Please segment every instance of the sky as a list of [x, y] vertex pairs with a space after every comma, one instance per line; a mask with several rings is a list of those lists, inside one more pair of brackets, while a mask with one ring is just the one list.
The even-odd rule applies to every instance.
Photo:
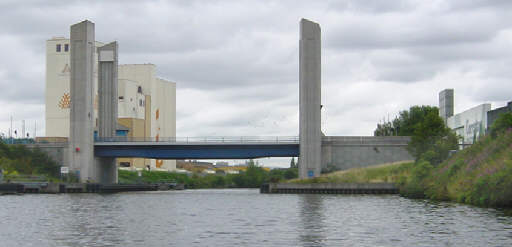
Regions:
[[14, 129], [21, 130], [24, 119], [28, 133], [44, 136], [45, 72], [45, 41], [56, 36], [69, 37], [69, 26], [86, 19], [95, 23], [97, 40], [102, 42], [119, 41], [120, 63], [151, 63], [157, 65], [157, 76], [177, 83], [177, 136], [298, 136], [298, 94], [299, 20], [305, 18], [320, 23], [322, 31], [322, 129], [325, 135], [371, 136], [378, 123], [395, 117], [399, 112], [413, 105], [438, 105], [438, 92], [446, 88], [455, 89], [455, 114], [483, 103], [491, 103], [493, 108], [500, 107], [512, 100], [512, 21], [512, 1], [455, 0], [445, 1], [402, 0], [328, 1], [275, 1], [265, 0], [243, 1], [190, 0], [176, 1], [37, 1], [0, 0], [0, 132], [7, 134], [12, 116]]

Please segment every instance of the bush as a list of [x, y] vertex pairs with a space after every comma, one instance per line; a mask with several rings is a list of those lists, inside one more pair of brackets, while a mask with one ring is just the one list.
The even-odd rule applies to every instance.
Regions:
[[512, 113], [508, 112], [509, 113], [500, 114], [500, 115], [491, 126], [490, 129], [490, 133], [493, 138], [496, 138], [499, 133], [511, 128], [512, 128]]

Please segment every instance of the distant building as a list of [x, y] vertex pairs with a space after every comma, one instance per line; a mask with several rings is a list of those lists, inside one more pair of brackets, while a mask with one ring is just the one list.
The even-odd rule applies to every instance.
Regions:
[[[176, 83], [156, 77], [156, 66], [152, 64], [127, 64], [118, 66], [118, 126], [115, 135], [137, 138], [150, 138], [156, 140], [168, 137], [176, 137]], [[46, 126], [46, 135], [48, 139], [63, 138], [69, 137], [70, 123], [70, 104], [72, 100], [70, 94], [70, 43], [69, 39], [58, 37], [46, 41], [46, 114], [45, 118]], [[137, 158], [118, 158], [118, 165], [122, 167], [143, 168], [149, 166], [154, 169], [171, 170], [176, 169], [176, 163], [172, 160], [161, 160]], [[94, 116], [96, 124], [95, 136], [97, 134], [98, 96], [96, 92], [94, 99]], [[97, 55], [94, 69], [94, 87], [97, 92]], [[96, 47], [100, 47], [105, 44], [96, 41]]]
[[467, 144], [471, 144], [478, 140], [480, 136], [484, 135], [488, 126], [487, 118], [487, 114], [491, 109], [491, 104], [487, 103], [479, 105], [457, 114], [453, 115], [454, 111], [454, 96], [453, 89], [446, 89], [439, 93], [439, 113], [446, 123], [449, 128], [455, 131], [455, 133], [463, 138], [462, 143]]
[[216, 162], [215, 165], [216, 168], [224, 167], [228, 167], [229, 165], [229, 163], [228, 162], [220, 161], [221, 162]]
[[500, 115], [508, 112], [512, 112], [512, 101], [509, 101], [506, 106], [494, 109], [487, 112], [487, 126], [488, 128], [491, 127], [494, 122]]
[[208, 162], [204, 162], [193, 160], [188, 161], [184, 160], [177, 160], [176, 163], [176, 167], [180, 169], [189, 170], [187, 171], [198, 170], [209, 169], [213, 169], [214, 167], [213, 163]]

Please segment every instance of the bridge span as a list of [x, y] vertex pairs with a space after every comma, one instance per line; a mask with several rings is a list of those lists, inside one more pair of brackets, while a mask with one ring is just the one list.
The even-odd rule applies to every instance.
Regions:
[[104, 137], [95, 139], [94, 148], [94, 154], [98, 157], [110, 157], [114, 158], [123, 157], [132, 157], [162, 159], [244, 159], [268, 157], [294, 157], [299, 156], [299, 137], [255, 137], [245, 136], [243, 137], [192, 137], [148, 138], [126, 137]]

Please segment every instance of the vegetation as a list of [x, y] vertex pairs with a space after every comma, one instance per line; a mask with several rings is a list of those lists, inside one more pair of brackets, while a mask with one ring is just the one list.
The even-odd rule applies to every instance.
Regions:
[[268, 171], [250, 161], [248, 167], [245, 172], [241, 170], [239, 174], [210, 174], [204, 175], [199, 173], [195, 173], [190, 176], [186, 174], [181, 174], [170, 172], [148, 171], [142, 171], [141, 176], [139, 178], [137, 172], [131, 171], [119, 170], [119, 183], [131, 184], [134, 183], [155, 183], [172, 181], [185, 184], [186, 187], [195, 189], [202, 188], [259, 188], [263, 183], [272, 182], [278, 182], [285, 179], [297, 178], [298, 174], [298, 168], [276, 169]]
[[377, 125], [377, 128], [374, 132], [374, 136], [412, 136], [416, 130], [419, 124], [421, 124], [427, 116], [438, 115], [438, 108], [430, 106], [412, 106], [409, 110], [405, 110], [400, 112], [398, 117], [396, 117], [393, 121]]
[[498, 134], [499, 134], [505, 131], [510, 128], [512, 128], [512, 113], [508, 112], [507, 113], [501, 114], [495, 122], [490, 127], [490, 135], [494, 138], [496, 138]]
[[0, 142], [0, 167], [3, 171], [4, 175], [4, 179], [13, 179], [17, 178], [19, 174], [26, 175], [42, 175], [52, 179], [57, 179], [60, 174], [60, 168], [57, 163], [53, 160], [44, 152], [37, 148], [33, 149], [26, 148], [24, 145], [8, 145], [1, 141]]
[[458, 137], [450, 129], [445, 126], [444, 121], [439, 115], [438, 107], [428, 106], [414, 106], [407, 110], [401, 111], [398, 117], [391, 122], [377, 125], [377, 129], [373, 132], [375, 136], [387, 136], [391, 135], [404, 136], [411, 136], [411, 141], [408, 146], [408, 150], [418, 163], [418, 165], [420, 160], [428, 161], [433, 165], [437, 165], [447, 158], [450, 150], [454, 150], [458, 149]]
[[450, 156], [450, 150], [458, 150], [457, 142], [459, 138], [445, 127], [443, 121], [439, 118], [435, 107], [416, 106], [407, 111], [400, 112], [400, 117], [388, 123], [379, 124], [375, 132], [376, 135], [411, 135], [412, 140], [407, 148], [416, 159], [413, 163], [394, 164], [335, 172], [311, 179], [289, 181], [299, 183], [320, 183], [327, 182], [342, 183], [357, 182], [361, 183], [372, 182], [392, 182], [398, 185], [402, 195], [411, 198], [425, 198], [437, 200], [448, 200], [481, 206], [504, 207], [512, 207], [512, 113], [502, 114], [489, 129], [490, 135], [482, 137], [471, 146]]
[[405, 173], [406, 175], [414, 163], [410, 162], [395, 162], [397, 163], [392, 163], [362, 168], [355, 168], [347, 170], [333, 172], [328, 174], [324, 174], [318, 177], [310, 179], [294, 179], [285, 181], [289, 183], [369, 183], [390, 182], [394, 182], [400, 179]]
[[397, 180], [398, 184], [402, 187], [401, 191], [406, 196], [420, 198], [428, 198], [438, 200], [449, 200], [482, 206], [507, 207], [512, 207], [512, 130], [499, 133], [494, 139], [492, 136], [486, 136], [470, 147], [454, 155], [438, 166], [434, 166], [426, 161], [416, 164], [410, 175]]

